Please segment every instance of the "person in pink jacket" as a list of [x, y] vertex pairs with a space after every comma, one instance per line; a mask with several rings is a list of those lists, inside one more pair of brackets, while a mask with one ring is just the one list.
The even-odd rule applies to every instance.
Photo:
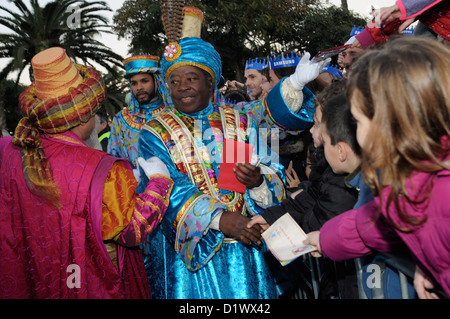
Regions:
[[450, 294], [450, 207], [449, 203], [450, 177], [450, 73], [450, 49], [436, 41], [420, 37], [405, 37], [390, 40], [376, 48], [367, 50], [352, 67], [348, 89], [348, 97], [351, 103], [351, 111], [357, 123], [357, 139], [363, 150], [363, 170], [366, 183], [370, 185], [375, 195], [374, 200], [358, 208], [344, 213], [330, 220], [317, 232], [309, 233], [306, 243], [316, 246], [318, 250], [313, 256], [323, 255], [336, 261], [361, 257], [375, 251], [386, 252], [403, 245], [408, 248], [417, 263], [414, 284], [419, 298], [435, 298], [439, 296], [429, 290], [442, 290], [444, 298]]
[[[397, 0], [392, 6], [380, 8], [371, 13], [374, 17], [374, 21], [368, 24], [363, 31], [356, 35], [352, 47], [365, 49], [372, 45], [383, 43], [390, 37], [398, 34], [403, 31], [415, 21], [419, 20], [420, 27], [416, 26], [415, 35], [421, 29], [425, 28], [433, 31], [433, 37], [436, 36], [438, 41], [448, 45], [450, 40], [450, 6], [448, 1], [436, 0]], [[422, 34], [423, 30], [418, 33]]]

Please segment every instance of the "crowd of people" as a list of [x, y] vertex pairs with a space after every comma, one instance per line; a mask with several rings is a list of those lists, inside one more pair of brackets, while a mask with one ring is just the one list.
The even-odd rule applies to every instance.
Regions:
[[[331, 58], [315, 61], [308, 52], [282, 52], [266, 58], [256, 57], [245, 63], [245, 83], [223, 80], [221, 56], [211, 44], [201, 39], [202, 12], [195, 7], [161, 8], [168, 43], [162, 56], [136, 55], [123, 61], [131, 93], [128, 103], [109, 123], [101, 106], [107, 93], [101, 75], [92, 67], [75, 64], [61, 47], [53, 47], [38, 53], [31, 61], [35, 81], [19, 96], [19, 108], [24, 115], [13, 135], [0, 138], [0, 298], [143, 298], [166, 299], [263, 299], [290, 298], [298, 287], [303, 258], [283, 267], [266, 247], [261, 234], [287, 212], [307, 234], [305, 242], [316, 249], [311, 255], [323, 261], [324, 275], [321, 279], [321, 298], [358, 298], [358, 288], [353, 259], [364, 258], [366, 265], [377, 252], [407, 251], [416, 270], [413, 285], [418, 298], [447, 298], [450, 294], [450, 210], [445, 198], [450, 188], [450, 14], [446, 1], [398, 0], [394, 5], [374, 12], [375, 21], [347, 40], [348, 48], [339, 54], [337, 66], [330, 64]], [[250, 160], [233, 163], [233, 183], [245, 186], [243, 192], [224, 185], [225, 143], [250, 144], [254, 150]], [[417, 19], [427, 34], [403, 35], [399, 33]], [[347, 268], [344, 287], [336, 278], [337, 265]], [[175, 15], [184, 17], [178, 24], [171, 20]]]

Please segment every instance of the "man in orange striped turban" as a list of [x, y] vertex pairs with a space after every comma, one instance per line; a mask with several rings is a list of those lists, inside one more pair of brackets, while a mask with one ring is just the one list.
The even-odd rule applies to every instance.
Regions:
[[90, 67], [73, 64], [62, 48], [54, 47], [41, 52], [31, 59], [35, 80], [19, 97], [19, 106], [25, 116], [17, 126], [14, 137], [5, 137], [0, 140], [0, 218], [0, 298], [146, 298], [151, 296], [140, 250], [135, 249], [160, 222], [166, 211], [173, 182], [165, 165], [156, 158], [141, 162], [141, 166], [149, 179], [146, 189], [143, 193], [135, 195], [137, 185], [129, 163], [87, 146], [84, 141], [91, 133], [95, 125], [95, 114], [106, 95], [105, 87], [98, 71]]

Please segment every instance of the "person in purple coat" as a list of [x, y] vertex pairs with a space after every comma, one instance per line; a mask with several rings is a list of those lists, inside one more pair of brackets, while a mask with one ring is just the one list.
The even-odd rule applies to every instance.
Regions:
[[446, 45], [450, 45], [450, 6], [448, 1], [436, 0], [398, 0], [391, 6], [381, 8], [370, 13], [374, 16], [374, 22], [369, 23], [360, 33], [355, 36], [355, 40], [352, 44], [352, 48], [360, 48], [365, 49], [371, 46], [385, 42], [389, 38], [405, 31], [414, 21], [419, 20], [413, 32], [415, 35], [428, 36], [433, 38]]
[[386, 252], [402, 246], [409, 250], [416, 263], [414, 286], [420, 298], [437, 298], [450, 296], [450, 207], [448, 198], [450, 186], [450, 114], [450, 49], [436, 41], [420, 37], [404, 37], [388, 41], [379, 47], [367, 50], [352, 67], [348, 90], [348, 97], [351, 103], [351, 111], [357, 123], [357, 139], [363, 151], [362, 166], [365, 180], [374, 192], [376, 199], [358, 208], [348, 211], [328, 221], [319, 231], [309, 233], [306, 243], [316, 246], [318, 250], [313, 256], [324, 255], [336, 261], [340, 261], [365, 256], [375, 251]]
[[397, 0], [392, 6], [380, 8], [380, 9], [375, 11], [376, 21], [379, 25], [392, 19], [399, 18], [404, 21], [399, 28], [399, 32], [403, 31], [407, 27], [415, 20], [415, 18], [424, 13], [436, 5], [444, 1], [441, 0]]

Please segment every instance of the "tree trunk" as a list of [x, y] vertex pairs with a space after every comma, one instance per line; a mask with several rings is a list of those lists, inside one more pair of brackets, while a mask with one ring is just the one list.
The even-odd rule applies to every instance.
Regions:
[[6, 124], [6, 116], [4, 106], [4, 91], [3, 84], [0, 83], [0, 136], [2, 136], [2, 131], [5, 130], [7, 131], [8, 130]]
[[343, 10], [348, 11], [348, 4], [347, 0], [341, 0], [341, 5], [342, 9], [345, 9]]

